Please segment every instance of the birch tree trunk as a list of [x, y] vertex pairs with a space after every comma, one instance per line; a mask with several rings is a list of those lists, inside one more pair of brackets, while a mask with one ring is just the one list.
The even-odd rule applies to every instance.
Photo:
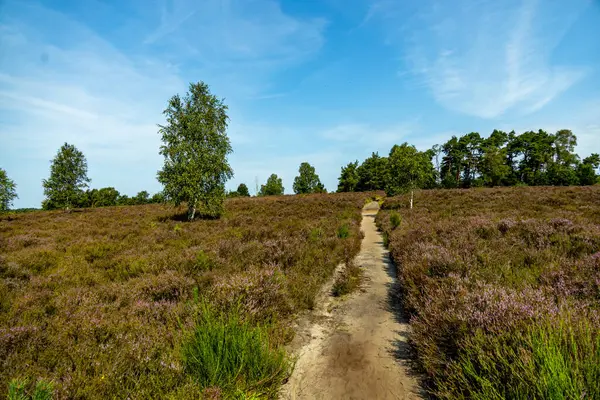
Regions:
[[188, 204], [188, 221], [193, 221], [193, 220], [195, 216], [196, 208], [196, 204], [197, 202], [195, 198], [194, 199], [194, 200]]
[[414, 208], [413, 207], [414, 191], [415, 190], [411, 190], [410, 205], [410, 209]]

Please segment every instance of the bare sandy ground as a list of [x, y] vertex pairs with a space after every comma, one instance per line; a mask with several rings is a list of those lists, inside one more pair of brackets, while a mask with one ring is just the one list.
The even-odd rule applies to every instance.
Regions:
[[335, 299], [328, 295], [328, 286], [324, 290], [319, 301], [320, 307], [301, 322], [298, 328], [299, 333], [293, 345], [297, 350], [298, 359], [292, 376], [281, 392], [281, 399], [413, 399], [424, 398], [416, 378], [408, 366], [408, 345], [406, 341], [410, 326], [401, 320], [397, 308], [390, 300], [389, 294], [394, 288], [394, 270], [387, 251], [383, 246], [381, 234], [376, 229], [374, 218], [379, 208], [378, 203], [374, 202], [365, 206], [361, 228], [365, 235], [356, 261], [362, 268], [366, 279], [362, 290], [343, 299]]

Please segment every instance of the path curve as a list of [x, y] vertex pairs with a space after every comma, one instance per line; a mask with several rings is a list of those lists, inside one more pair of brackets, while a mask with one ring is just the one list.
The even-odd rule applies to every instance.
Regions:
[[423, 397], [416, 379], [407, 365], [408, 355], [407, 335], [409, 331], [408, 323], [400, 319], [389, 299], [395, 283], [395, 272], [387, 251], [384, 247], [381, 235], [376, 228], [374, 219], [379, 209], [377, 201], [365, 205], [361, 226], [364, 236], [359, 254], [355, 260], [363, 269], [365, 280], [362, 290], [341, 300], [325, 295], [320, 302], [320, 308], [316, 310], [311, 321], [299, 335], [300, 340], [304, 340], [298, 353], [298, 358], [294, 371], [287, 384], [282, 388], [281, 399], [418, 399]]

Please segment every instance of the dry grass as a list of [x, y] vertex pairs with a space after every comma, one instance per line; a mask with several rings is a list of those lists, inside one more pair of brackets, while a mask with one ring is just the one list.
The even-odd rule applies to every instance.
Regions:
[[[600, 312], [600, 186], [590, 187], [554, 187], [422, 191], [416, 195], [414, 210], [407, 209], [408, 199], [401, 197], [388, 199], [376, 220], [387, 238], [392, 256], [397, 265], [404, 306], [411, 316], [414, 344], [420, 365], [429, 379], [429, 389], [440, 398], [553, 398], [600, 398]], [[395, 212], [401, 215], [401, 223], [391, 220]]]
[[184, 210], [155, 205], [89, 209], [68, 213], [60, 211], [0, 216], [0, 388], [6, 388], [12, 378], [52, 381], [58, 398], [198, 398], [202, 389], [183, 367], [180, 348], [185, 332], [193, 331], [198, 302], [192, 301], [194, 290], [219, 310], [237, 309], [244, 323], [269, 327], [270, 344], [276, 345], [286, 342], [292, 335], [287, 324], [297, 311], [312, 307], [316, 293], [338, 264], [354, 256], [360, 248], [360, 211], [367, 193], [263, 198], [239, 198], [226, 201], [226, 214], [219, 220], [200, 220], [190, 223], [178, 221]]

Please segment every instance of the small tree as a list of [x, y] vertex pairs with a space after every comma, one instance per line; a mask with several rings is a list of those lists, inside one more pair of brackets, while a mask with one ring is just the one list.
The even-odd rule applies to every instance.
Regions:
[[306, 162], [302, 162], [299, 168], [299, 175], [294, 180], [293, 189], [296, 194], [319, 193], [325, 192], [324, 185], [320, 181], [319, 176], [315, 173], [315, 168]]
[[112, 187], [107, 187], [97, 190], [94, 200], [94, 204], [96, 207], [111, 206], [115, 206], [120, 195], [116, 189]]
[[337, 192], [352, 192], [356, 191], [359, 181], [359, 177], [357, 169], [358, 167], [358, 161], [350, 163], [346, 166], [341, 168], [341, 174], [339, 178], [339, 182]]
[[0, 211], [5, 211], [9, 210], [12, 205], [14, 199], [18, 197], [16, 190], [16, 185], [8, 176], [5, 170], [0, 168]]
[[150, 202], [150, 193], [144, 190], [139, 192], [138, 192], [134, 199], [136, 205], [140, 205], [149, 204]]
[[600, 168], [600, 154], [595, 153], [585, 158], [582, 163], [577, 166], [577, 174], [580, 185], [593, 185], [597, 183], [599, 178], [596, 173], [596, 169]]
[[189, 92], [182, 98], [178, 95], [173, 96], [164, 112], [168, 123], [163, 126], [159, 125], [163, 143], [159, 153], [164, 156], [164, 165], [162, 170], [158, 172], [158, 181], [164, 185], [164, 194], [178, 205], [185, 201], [188, 206], [188, 220], [194, 220], [197, 207], [201, 207], [202, 214], [213, 217], [219, 217], [223, 211], [223, 203], [225, 196], [225, 182], [234, 175], [226, 156], [233, 151], [226, 131], [228, 122], [227, 107], [222, 100], [211, 94], [207, 84], [201, 82], [189, 85]]
[[399, 146], [395, 144], [390, 153], [388, 166], [390, 170], [389, 181], [386, 191], [388, 195], [395, 195], [402, 192], [410, 191], [410, 207], [412, 210], [415, 189], [424, 187], [429, 182], [435, 178], [435, 171], [431, 160], [427, 154], [423, 152], [419, 152], [414, 146], [405, 143]]
[[240, 195], [238, 196], [246, 197], [250, 197], [250, 195], [248, 187], [244, 183], [240, 183], [236, 191]]
[[272, 174], [268, 179], [265, 185], [261, 185], [261, 187], [258, 196], [284, 195], [284, 188], [282, 184], [282, 179], [277, 176], [276, 174]]
[[74, 146], [65, 142], [51, 162], [50, 177], [43, 180], [44, 193], [47, 199], [43, 202], [43, 209], [61, 208], [68, 209], [80, 199], [91, 180], [87, 176], [87, 162], [83, 153]]

